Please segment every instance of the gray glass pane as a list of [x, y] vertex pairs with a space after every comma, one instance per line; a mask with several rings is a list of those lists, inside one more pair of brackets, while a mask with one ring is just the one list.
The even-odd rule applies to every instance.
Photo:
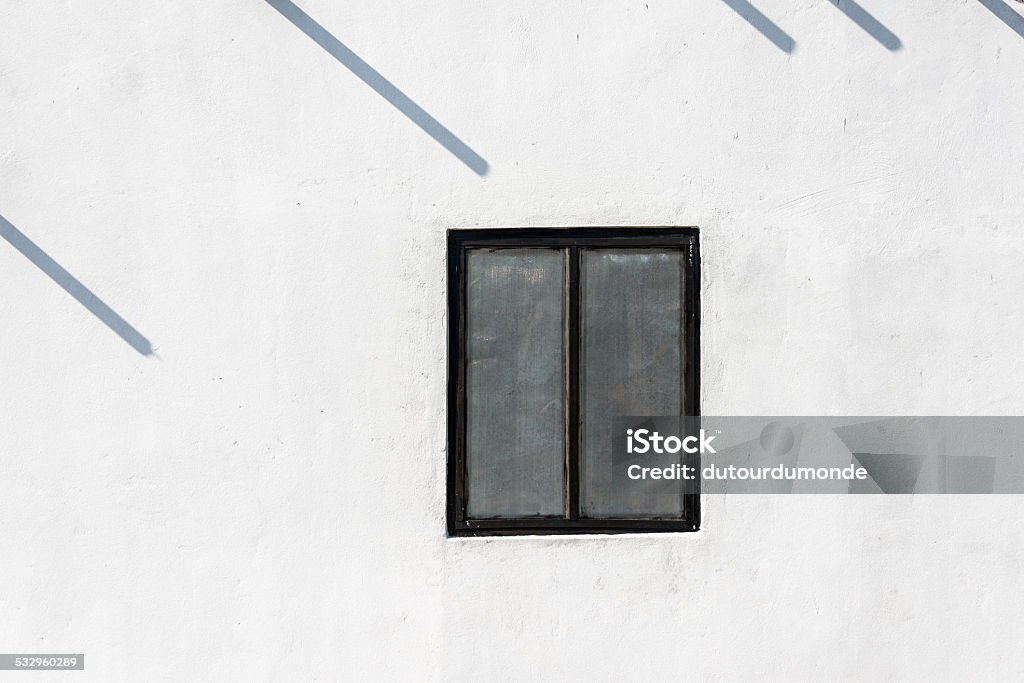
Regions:
[[682, 496], [670, 485], [666, 491], [665, 481], [649, 485], [626, 477], [627, 462], [613, 462], [611, 442], [614, 416], [680, 415], [682, 410], [682, 314], [684, 262], [682, 250], [638, 249], [595, 249], [582, 251], [581, 276], [582, 309], [581, 392], [581, 513], [590, 517], [627, 516], [678, 516], [682, 511]]
[[563, 252], [549, 249], [473, 249], [467, 253], [467, 476], [468, 516], [475, 518], [564, 514], [564, 453], [565, 423], [563, 339], [564, 261]]

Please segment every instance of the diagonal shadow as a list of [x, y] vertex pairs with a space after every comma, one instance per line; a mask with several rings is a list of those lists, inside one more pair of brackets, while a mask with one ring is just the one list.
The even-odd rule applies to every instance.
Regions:
[[150, 341], [99, 298], [0, 214], [0, 237], [5, 240], [89, 311], [104, 324], [140, 354], [147, 356], [155, 355]]
[[357, 77], [401, 112], [416, 125], [481, 177], [488, 173], [489, 163], [453, 133], [419, 106], [392, 83], [353, 52], [310, 16], [289, 0], [264, 0], [274, 9], [347, 68]]
[[797, 42], [776, 24], [746, 0], [723, 0], [729, 7], [780, 49], [787, 53], [793, 53]]
[[1024, 18], [1009, 6], [1000, 0], [978, 0], [981, 4], [1011, 29], [1024, 39]]
[[830, 2], [876, 40], [890, 51], [898, 51], [903, 47], [900, 39], [858, 3], [853, 0], [830, 0]]

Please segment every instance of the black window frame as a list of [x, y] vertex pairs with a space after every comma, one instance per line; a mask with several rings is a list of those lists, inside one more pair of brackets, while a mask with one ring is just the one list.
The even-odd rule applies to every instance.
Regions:
[[[632, 248], [672, 247], [682, 249], [685, 257], [684, 318], [683, 411], [686, 416], [700, 416], [700, 269], [699, 230], [695, 227], [603, 227], [555, 228], [449, 229], [447, 241], [448, 312], [447, 525], [449, 536], [483, 536], [673, 532], [698, 531], [700, 522], [700, 493], [684, 494], [682, 516], [665, 518], [586, 518], [580, 516], [580, 331], [580, 250], [593, 247]], [[466, 286], [466, 253], [471, 248], [517, 248], [556, 248], [568, 250], [566, 323], [566, 518], [538, 517], [472, 519], [466, 515], [466, 340], [465, 336]]]

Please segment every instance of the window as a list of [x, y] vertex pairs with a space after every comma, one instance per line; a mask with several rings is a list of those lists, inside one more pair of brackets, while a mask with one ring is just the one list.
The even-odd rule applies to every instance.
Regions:
[[448, 526], [450, 535], [691, 531], [699, 526], [699, 494], [647, 496], [641, 488], [615, 475], [611, 446], [613, 417], [699, 414], [699, 248], [696, 228], [524, 229], [449, 230], [448, 246], [449, 328], [448, 462]]

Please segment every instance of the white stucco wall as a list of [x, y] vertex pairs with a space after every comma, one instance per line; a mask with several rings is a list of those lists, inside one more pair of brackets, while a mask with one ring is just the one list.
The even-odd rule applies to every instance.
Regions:
[[826, 0], [753, 0], [796, 44], [790, 54], [775, 45], [720, 0], [612, 2], [416, 2], [303, 0], [302, 9], [488, 162], [480, 177], [263, 0], [0, 2], [0, 215], [150, 341], [156, 355], [142, 356], [6, 240], [0, 247], [0, 652], [85, 652], [88, 680], [575, 679], [1012, 679], [1024, 672], [1024, 500], [1006, 497], [706, 497], [702, 532], [687, 535], [449, 540], [445, 535], [445, 230], [453, 226], [697, 224], [703, 251], [703, 407], [705, 414], [1020, 414], [1024, 409], [1024, 199], [1024, 115], [1021, 90], [1024, 37], [977, 0], [924, 3], [863, 0], [863, 7], [902, 44], [891, 50]]

